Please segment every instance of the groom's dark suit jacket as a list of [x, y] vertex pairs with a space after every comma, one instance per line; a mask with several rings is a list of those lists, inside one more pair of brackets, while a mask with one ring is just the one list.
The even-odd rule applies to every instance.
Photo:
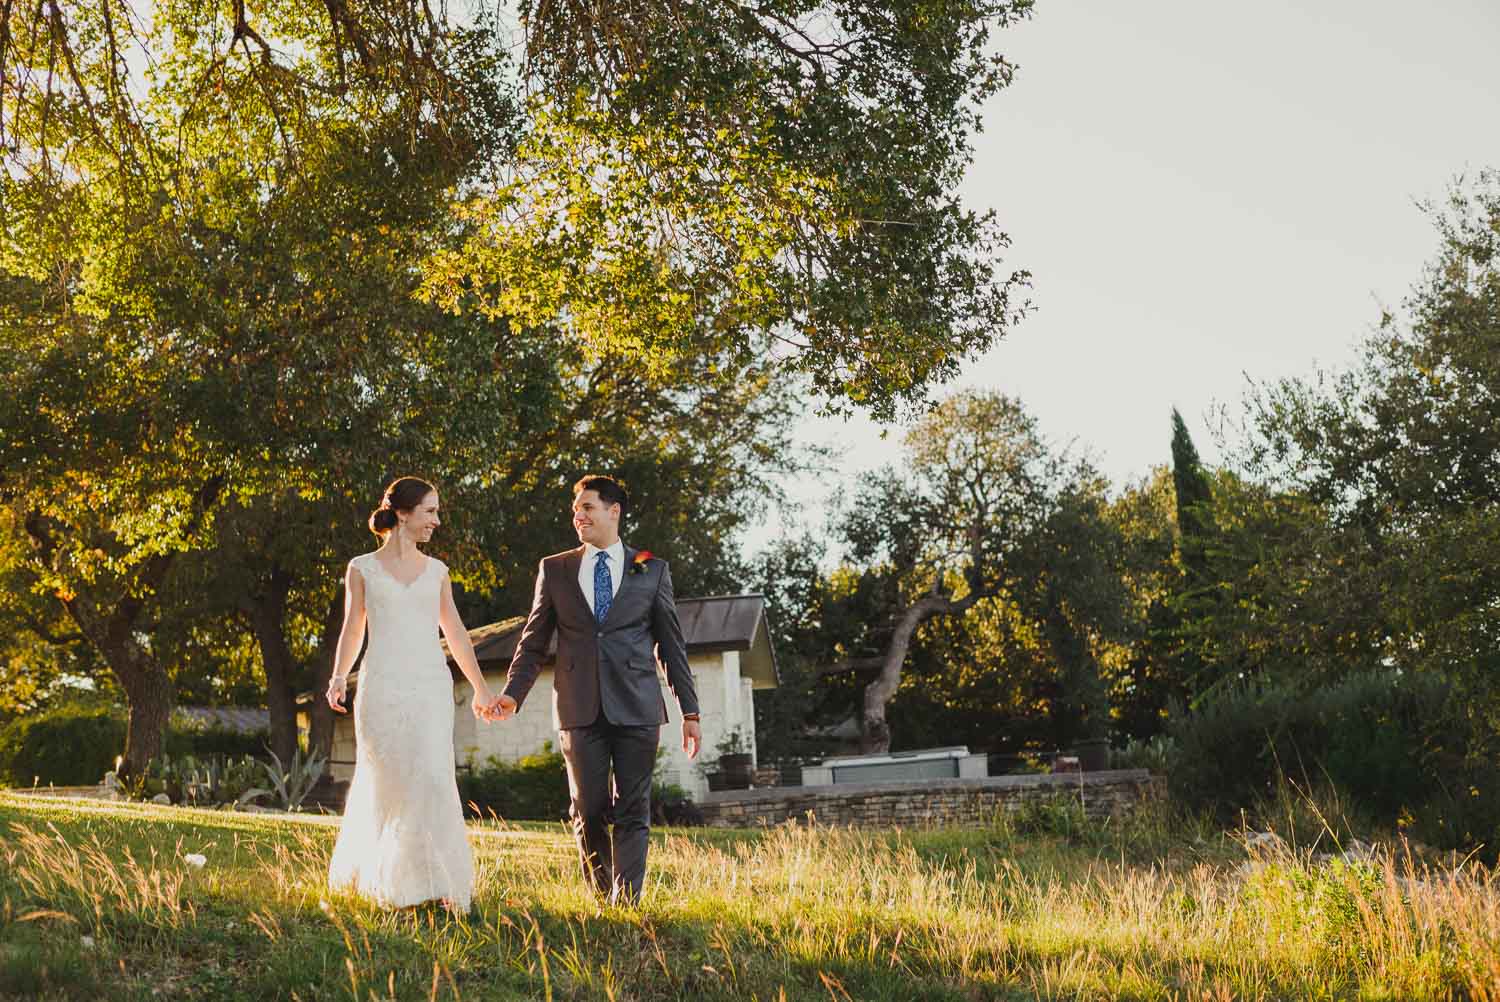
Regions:
[[597, 624], [578, 582], [584, 547], [543, 558], [537, 576], [533, 604], [510, 665], [504, 692], [521, 706], [534, 683], [555, 630], [558, 639], [554, 679], [554, 720], [559, 729], [588, 726], [602, 714], [611, 723], [625, 725], [665, 724], [668, 719], [656, 672], [658, 658], [664, 666], [668, 683], [683, 713], [699, 712], [696, 692], [678, 617], [668, 562], [654, 558], [636, 565], [634, 548], [623, 547], [624, 576], [603, 624]]

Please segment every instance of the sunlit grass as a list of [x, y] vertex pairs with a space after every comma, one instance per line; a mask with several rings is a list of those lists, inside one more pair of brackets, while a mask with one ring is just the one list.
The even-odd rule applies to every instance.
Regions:
[[[1147, 817], [1119, 828], [998, 821], [990, 829], [877, 832], [791, 826], [753, 834], [672, 830], [654, 840], [647, 897], [638, 911], [599, 908], [582, 889], [566, 833], [557, 825], [488, 825], [475, 828], [479, 886], [473, 914], [456, 921], [436, 907], [387, 912], [324, 886], [334, 829], [328, 823], [177, 808], [40, 800], [0, 793], [0, 993], [29, 998], [550, 999], [1141, 999], [1500, 999], [1500, 887], [1481, 865], [1435, 868], [1396, 848], [1362, 860], [1325, 859], [1282, 846], [1249, 858], [1233, 838], [1179, 820]], [[183, 860], [191, 852], [209, 858], [201, 870]]]

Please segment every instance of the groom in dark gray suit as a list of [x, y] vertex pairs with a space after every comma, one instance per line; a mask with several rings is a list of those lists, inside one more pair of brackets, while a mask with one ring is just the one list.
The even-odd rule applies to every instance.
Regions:
[[695, 759], [701, 743], [698, 702], [676, 608], [668, 563], [622, 544], [619, 530], [630, 501], [623, 485], [608, 476], [586, 476], [574, 485], [573, 524], [582, 546], [541, 560], [533, 603], [510, 666], [506, 686], [494, 705], [499, 720], [514, 715], [532, 688], [553, 635], [558, 638], [554, 680], [554, 717], [568, 774], [574, 827], [585, 877], [597, 892], [619, 903], [637, 903], [643, 887], [649, 834], [651, 785], [661, 725], [669, 721], [657, 674], [658, 659], [683, 715], [682, 747]]

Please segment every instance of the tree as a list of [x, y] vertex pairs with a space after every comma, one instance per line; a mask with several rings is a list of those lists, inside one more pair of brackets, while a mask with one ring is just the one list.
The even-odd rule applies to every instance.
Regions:
[[883, 611], [850, 639], [846, 655], [829, 670], [876, 669], [875, 678], [864, 687], [861, 724], [863, 748], [873, 751], [888, 751], [891, 736], [885, 710], [898, 689], [912, 640], [919, 626], [936, 616], [957, 616], [1013, 584], [1016, 572], [1012, 563], [1025, 536], [1036, 531], [1054, 510], [1062, 463], [1048, 449], [1020, 404], [1000, 394], [972, 392], [950, 396], [914, 426], [905, 438], [906, 468], [880, 470], [850, 496], [837, 518], [853, 564], [867, 568], [859, 577], [880, 592]]
[[1011, 79], [1013, 67], [990, 49], [990, 33], [1030, 14], [1030, 2], [807, 4], [777, 1], [749, 6], [723, 0], [638, 3], [608, 19], [576, 5], [526, 1], [520, 8], [526, 43], [527, 130], [497, 187], [476, 191], [467, 209], [480, 224], [469, 246], [434, 260], [429, 294], [444, 304], [477, 290], [484, 308], [535, 324], [563, 316], [589, 347], [625, 352], [637, 367], [665, 369], [705, 351], [743, 362], [768, 357], [802, 375], [830, 406], [863, 406], [886, 418], [902, 405], [920, 407], [928, 387], [954, 375], [961, 361], [1001, 337], [1022, 306], [1011, 301], [1027, 276], [999, 274], [999, 255], [1008, 242], [991, 216], [966, 211], [955, 197], [983, 100]]
[[0, 507], [0, 720], [19, 713], [32, 713], [42, 710], [52, 701], [76, 693], [83, 682], [98, 673], [96, 656], [82, 633], [75, 627], [54, 597], [47, 593], [30, 560], [30, 550], [14, 510]]
[[[972, 747], [1011, 752], [1058, 747], [1112, 728], [1111, 688], [1142, 631], [1144, 579], [1172, 550], [1132, 541], [1108, 496], [1108, 484], [1086, 463], [1053, 452], [1018, 403], [995, 393], [966, 393], [950, 398], [906, 436], [908, 464], [865, 475], [830, 513], [830, 527], [849, 549], [844, 562], [830, 571], [820, 570], [822, 551], [812, 540], [786, 540], [763, 556], [760, 574], [779, 628], [785, 688], [757, 704], [779, 714], [766, 720], [783, 753], [812, 749], [812, 738], [853, 717], [861, 721], [865, 748], [882, 747], [869, 739], [872, 714], [883, 714], [885, 746], [963, 740]], [[1161, 525], [1130, 531], [1161, 535]], [[886, 709], [898, 700], [902, 712], [893, 718]]]
[[[956, 197], [984, 100], [1011, 80], [1015, 68], [992, 49], [992, 33], [1030, 15], [1031, 0], [810, 5], [779, 0], [751, 7], [727, 0], [635, 3], [605, 18], [581, 6], [524, 0], [516, 7], [526, 56], [518, 65], [484, 70], [517, 85], [526, 98], [526, 134], [494, 160], [488, 181], [462, 187], [474, 226], [468, 246], [431, 257], [428, 295], [451, 309], [479, 290], [486, 309], [529, 327], [564, 321], [601, 357], [624, 354], [635, 367], [668, 370], [681, 359], [726, 354], [737, 366], [764, 357], [805, 376], [830, 405], [871, 407], [881, 417], [923, 402], [928, 387], [953, 375], [963, 358], [988, 346], [1025, 307], [1010, 301], [1028, 277], [997, 270], [1006, 239], [991, 216], [965, 211]], [[391, 116], [413, 147], [464, 143], [488, 83], [471, 72], [467, 25], [444, 10], [387, 0], [352, 5], [299, 0], [273, 7], [117, 0], [79, 6], [46, 1], [0, 7], [0, 129], [22, 174], [76, 166], [73, 137], [88, 137], [90, 168], [148, 195], [142, 176], [164, 153], [148, 140], [156, 111], [138, 68], [155, 65], [183, 96], [180, 118], [213, 123], [213, 107], [255, 100], [275, 111], [278, 143], [295, 148], [298, 121], [333, 102]], [[489, 32], [511, 17], [506, 4], [478, 4], [473, 20]], [[163, 54], [167, 37], [185, 59]], [[39, 219], [43, 197], [26, 206]]]
[[1222, 677], [1209, 668], [1222, 662], [1205, 656], [1202, 624], [1213, 617], [1222, 577], [1210, 556], [1220, 541], [1216, 532], [1213, 480], [1202, 464], [1186, 424], [1175, 406], [1171, 414], [1172, 481], [1175, 498], [1175, 573], [1168, 592], [1152, 614], [1156, 632], [1147, 640], [1150, 656], [1160, 661], [1157, 674], [1168, 680], [1164, 696], [1188, 699], [1207, 689]]
[[1111, 514], [1106, 482], [1085, 466], [1066, 471], [1046, 512], [1017, 535], [1005, 565], [1005, 586], [959, 616], [931, 618], [918, 632], [901, 689], [902, 727], [910, 740], [950, 743], [961, 735], [970, 747], [1012, 753], [1063, 748], [1082, 738], [1107, 736], [1113, 727], [1111, 684], [1138, 633], [1137, 609], [1127, 583], [1125, 538]]
[[1103, 661], [1109, 648], [1117, 653], [1132, 639], [1131, 598], [1125, 579], [1125, 539], [1109, 516], [1108, 483], [1087, 466], [1077, 466], [1056, 487], [1051, 507], [1035, 532], [1027, 535], [1012, 562], [1008, 590], [1022, 618], [1044, 639], [1058, 680], [1049, 706], [1054, 744], [1060, 748], [1076, 738], [1106, 738], [1111, 728], [1111, 706]]
[[[337, 595], [326, 590], [333, 525], [345, 525], [384, 455], [405, 455], [441, 371], [459, 400], [506, 403], [479, 420], [442, 425], [446, 456], [472, 455], [499, 440], [539, 449], [579, 424], [557, 398], [642, 387], [632, 400], [676, 417], [625, 425], [669, 447], [644, 451], [626, 437], [581, 455], [618, 463], [650, 492], [654, 465], [707, 481], [705, 457], [722, 445], [754, 471], [783, 462], [753, 418], [786, 410], [772, 372], [802, 372], [820, 395], [889, 412], [1003, 331], [1021, 274], [997, 281], [991, 252], [1004, 237], [953, 199], [979, 99], [1009, 79], [1009, 65], [985, 52], [989, 30], [1026, 14], [1025, 2], [979, 8], [843, 9], [829, 14], [830, 41], [800, 34], [792, 8], [637, 8], [595, 39], [587, 19], [527, 6], [528, 61], [514, 68], [498, 45], [490, 12], [465, 25], [394, 0], [359, 5], [155, 3], [149, 21], [127, 0], [81, 6], [48, 1], [0, 10], [0, 136], [3, 142], [0, 345], [27, 362], [5, 376], [3, 493], [27, 533], [41, 589], [54, 595], [120, 683], [133, 709], [125, 766], [138, 770], [158, 749], [174, 682], [165, 638], [202, 638], [203, 596], [225, 595], [260, 646], [279, 749], [291, 741], [289, 695], [321, 658]], [[550, 492], [556, 485], [498, 462], [455, 465], [448, 489], [484, 522], [517, 510], [491, 504], [495, 487]], [[738, 573], [706, 533], [681, 533], [707, 582]], [[521, 385], [484, 389], [485, 354], [516, 364]], [[724, 415], [702, 449], [661, 434], [711, 428], [687, 410]], [[742, 489], [712, 511], [731, 527], [758, 495]], [[668, 18], [695, 28], [691, 53], [657, 33]], [[611, 53], [580, 78], [567, 52]], [[271, 539], [278, 524], [308, 529], [303, 546]], [[503, 586], [491, 570], [475, 569], [474, 589]], [[645, 506], [683, 520], [689, 504]], [[689, 394], [662, 389], [685, 378], [699, 382]], [[477, 551], [484, 532], [454, 537]], [[560, 175], [552, 156], [578, 154]]]
[[1271, 582], [1289, 582], [1300, 591], [1296, 601], [1277, 600], [1273, 591], [1258, 606], [1278, 609], [1274, 637], [1301, 634], [1308, 656], [1299, 660], [1303, 682], [1325, 682], [1373, 662], [1412, 672], [1437, 672], [1454, 683], [1453, 717], [1468, 734], [1473, 754], [1490, 754], [1500, 726], [1500, 699], [1488, 653], [1500, 628], [1495, 612], [1500, 594], [1500, 508], [1495, 503], [1500, 467], [1500, 173], [1487, 171], [1454, 187], [1445, 206], [1428, 206], [1442, 245], [1399, 313], [1387, 313], [1365, 343], [1361, 362], [1349, 371], [1261, 386], [1246, 402], [1247, 439], [1237, 461], [1261, 486], [1260, 512], [1278, 506], [1281, 537], [1259, 547], [1266, 573], [1240, 590], [1258, 597]]
[[[441, 239], [446, 202], [439, 198], [503, 133], [511, 108], [494, 83], [499, 54], [482, 28], [423, 35], [412, 50], [433, 61], [428, 77], [395, 79], [367, 71], [351, 86], [330, 35], [294, 12], [275, 11], [254, 27], [238, 3], [229, 22], [215, 5], [159, 3], [149, 26], [108, 1], [83, 11], [46, 3], [4, 16], [38, 19], [0, 55], [10, 112], [1, 194], [8, 208], [0, 253], [4, 292], [0, 339], [27, 363], [5, 374], [4, 496], [18, 508], [42, 581], [109, 666], [131, 704], [125, 767], [134, 771], [159, 752], [173, 687], [159, 638], [191, 632], [180, 619], [203, 604], [169, 602], [209, 572], [192, 564], [221, 539], [220, 514], [277, 491], [318, 491], [312, 472], [351, 458], [319, 450], [316, 432], [383, 404], [368, 428], [399, 421], [391, 394], [421, 387], [422, 306], [411, 302], [413, 248], [390, 234]], [[290, 750], [284, 660], [267, 629], [261, 629], [279, 750]], [[274, 567], [269, 588], [248, 588], [250, 621], [280, 600]], [[386, 44], [411, 36], [407, 26], [382, 34], [365, 71], [393, 56]], [[462, 95], [442, 102], [421, 101], [422, 87], [440, 77]], [[128, 52], [142, 53], [152, 72], [136, 76]], [[272, 54], [300, 53], [285, 64]]]
[[1207, 552], [1212, 545], [1213, 525], [1213, 496], [1210, 478], [1203, 467], [1187, 426], [1175, 406], [1171, 413], [1172, 433], [1171, 446], [1173, 483], [1175, 491], [1176, 518], [1180, 542], [1181, 560], [1187, 588], [1191, 591], [1207, 587], [1210, 579]]
[[1118, 729], [1133, 738], [1148, 738], [1162, 730], [1171, 706], [1185, 705], [1190, 695], [1186, 674], [1182, 670], [1177, 629], [1180, 618], [1169, 603], [1182, 587], [1182, 568], [1179, 554], [1178, 507], [1173, 468], [1160, 465], [1138, 483], [1128, 484], [1109, 507], [1108, 518], [1119, 533], [1124, 547], [1123, 580], [1130, 597], [1130, 638], [1111, 667], [1112, 686], [1111, 701], [1118, 716]]
[[832, 691], [821, 665], [826, 652], [832, 650], [841, 625], [833, 612], [834, 601], [821, 565], [827, 551], [823, 536], [805, 530], [795, 535], [784, 535], [758, 554], [747, 574], [751, 589], [765, 596], [768, 628], [777, 660], [780, 680], [776, 688], [754, 692], [757, 752], [763, 762], [826, 754], [831, 743], [816, 736], [828, 726], [850, 718], [849, 704], [843, 691]]

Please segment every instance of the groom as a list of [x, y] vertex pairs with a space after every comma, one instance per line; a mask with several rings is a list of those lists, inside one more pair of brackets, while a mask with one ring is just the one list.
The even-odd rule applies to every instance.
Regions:
[[[630, 503], [623, 485], [608, 476], [586, 476], [574, 485], [573, 525], [582, 546], [541, 560], [533, 603], [510, 666], [506, 686], [494, 705], [497, 719], [504, 720], [518, 711], [534, 683], [552, 637], [558, 637], [554, 687], [554, 715], [569, 779], [572, 818], [584, 875], [596, 892], [618, 903], [638, 903], [645, 875], [650, 816], [650, 795], [660, 727], [669, 720], [657, 676], [657, 660], [665, 665], [667, 681], [682, 711], [682, 744], [691, 759], [697, 756], [701, 740], [697, 698], [676, 608], [668, 563], [622, 544], [619, 527]], [[606, 828], [613, 821], [612, 841]]]

